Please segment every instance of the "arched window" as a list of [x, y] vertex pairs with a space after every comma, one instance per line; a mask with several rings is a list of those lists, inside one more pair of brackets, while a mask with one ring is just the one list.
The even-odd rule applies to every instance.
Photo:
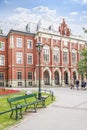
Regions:
[[64, 63], [68, 63], [69, 61], [67, 60], [69, 60], [68, 56], [69, 57], [68, 53], [68, 49], [66, 48], [64, 48], [63, 51], [63, 61]]
[[49, 72], [46, 70], [44, 73], [44, 84], [46, 85], [50, 85], [50, 79]]
[[43, 53], [44, 61], [46, 62], [50, 62], [50, 52], [49, 45], [48, 47], [47, 45], [43, 47]]
[[53, 58], [54, 58], [54, 62], [55, 62], [59, 63], [60, 59], [59, 48], [58, 47], [54, 47]]
[[74, 65], [77, 61], [77, 59], [76, 56], [77, 58], [76, 51], [74, 48], [72, 51], [72, 62]]

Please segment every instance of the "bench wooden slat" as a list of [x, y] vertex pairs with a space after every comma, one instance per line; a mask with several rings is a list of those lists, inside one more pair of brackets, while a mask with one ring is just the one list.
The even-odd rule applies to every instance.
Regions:
[[[11, 109], [11, 114], [10, 116], [11, 118], [15, 110], [16, 115], [16, 119], [20, 118], [19, 117], [20, 114], [22, 118], [22, 108], [26, 107], [25, 108], [25, 112], [32, 104], [34, 107], [35, 113], [37, 109], [37, 106], [40, 102], [42, 105], [42, 107], [46, 107], [45, 103], [46, 99], [50, 96], [52, 97], [51, 100], [53, 100], [53, 96], [54, 96], [52, 91], [46, 90], [48, 91], [44, 90], [45, 93], [47, 93], [47, 95], [43, 95], [43, 93], [41, 99], [39, 100], [36, 93], [28, 94], [27, 94], [20, 96], [9, 98], [7, 98], [7, 100], [9, 104]], [[33, 98], [32, 99], [32, 100], [29, 99]], [[19, 111], [19, 115], [18, 113]]]
[[7, 98], [8, 102], [11, 102], [9, 103], [14, 102], [20, 100], [24, 100], [24, 96], [25, 98], [24, 94], [23, 96], [20, 96], [11, 98]]
[[[21, 116], [22, 118], [22, 108], [26, 107], [25, 108], [25, 110], [27, 110], [29, 106], [33, 105], [34, 107], [35, 112], [36, 112], [37, 106], [37, 105], [40, 101], [42, 103], [42, 107], [44, 105], [43, 100], [39, 100], [41, 101], [37, 100], [37, 94], [35, 93], [27, 95], [25, 95], [11, 98], [7, 98], [8, 103], [9, 102], [12, 113], [11, 113], [10, 117], [12, 117], [14, 110], [16, 113], [16, 120], [18, 117], [18, 111], [19, 109], [19, 113]], [[34, 98], [33, 99], [31, 102], [30, 98]], [[23, 102], [20, 101], [23, 100]], [[28, 99], [28, 100], [27, 101], [27, 99]], [[15, 103], [14, 104], [14, 102], [15, 102]]]

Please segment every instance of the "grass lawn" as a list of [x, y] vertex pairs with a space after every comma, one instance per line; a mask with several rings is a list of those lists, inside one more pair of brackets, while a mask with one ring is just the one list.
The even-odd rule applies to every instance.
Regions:
[[[19, 122], [21, 119], [17, 120], [13, 119], [15, 118], [10, 118], [10, 112], [0, 115], [0, 130], [4, 130], [6, 128]], [[26, 92], [25, 91], [21, 91], [21, 92], [13, 94], [6, 95], [2, 96], [0, 96], [0, 112], [8, 110], [10, 110], [10, 107], [8, 102], [7, 101], [8, 96], [9, 97], [13, 97], [17, 96], [22, 95]], [[51, 98], [50, 96], [46, 101], [46, 105], [50, 105], [48, 104], [52, 103]]]
[[[0, 130], [4, 130], [5, 128], [18, 122], [19, 121], [17, 121], [14, 119], [10, 118], [10, 113], [11, 112], [0, 115]], [[1, 96], [0, 97], [0, 112], [8, 110], [10, 110], [10, 107], [8, 101], [7, 103], [7, 98], [10, 97], [21, 95], [25, 92], [23, 91], [24, 92], [15, 93], [17, 94], [12, 94]]]

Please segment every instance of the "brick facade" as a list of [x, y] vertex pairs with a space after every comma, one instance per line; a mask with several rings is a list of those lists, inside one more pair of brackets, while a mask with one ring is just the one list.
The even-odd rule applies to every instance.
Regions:
[[[56, 32], [50, 29], [46, 29], [40, 28], [34, 33], [20, 31], [14, 30], [10, 30], [10, 31], [7, 36], [0, 35], [0, 42], [1, 46], [0, 53], [1, 58], [0, 62], [0, 86], [7, 86], [20, 87], [20, 86], [24, 87], [37, 86], [39, 77], [38, 76], [38, 53], [36, 48], [36, 44], [37, 42], [41, 42], [43, 44], [43, 48], [41, 52], [40, 65], [40, 70], [41, 84], [42, 86], [49, 85], [55, 86], [61, 85], [70, 84], [71, 79], [74, 83], [76, 79], [82, 80], [80, 75], [78, 75], [76, 63], [80, 60], [80, 56], [79, 51], [80, 50], [86, 46], [86, 40], [84, 39], [74, 37], [74, 38], [70, 35], [70, 31], [63, 18], [63, 21], [60, 26], [58, 32]], [[3, 60], [3, 55], [4, 57], [4, 63], [2, 62]], [[17, 41], [18, 39], [18, 43], [17, 45]], [[4, 50], [3, 48], [4, 45]]]

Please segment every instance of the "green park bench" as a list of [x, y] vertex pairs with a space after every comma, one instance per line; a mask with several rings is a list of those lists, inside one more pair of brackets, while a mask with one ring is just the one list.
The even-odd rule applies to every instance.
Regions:
[[26, 94], [22, 96], [15, 97], [11, 98], [7, 98], [8, 103], [9, 102], [11, 110], [11, 115], [10, 116], [11, 118], [15, 110], [16, 116], [16, 121], [19, 117], [19, 115], [20, 115], [22, 119], [23, 115], [22, 113], [23, 113], [22, 110], [24, 108], [25, 108], [25, 112], [30, 106], [35, 106], [33, 107], [36, 113], [37, 109], [37, 106], [40, 102], [42, 105], [42, 107], [45, 107], [45, 102], [43, 98], [40, 99], [42, 100], [38, 100], [37, 95], [36, 93], [34, 93], [30, 94], [26, 95]]
[[48, 90], [41, 90], [41, 99], [38, 99], [38, 97], [36, 93], [32, 93], [28, 94], [25, 93], [25, 95], [22, 95], [20, 96], [7, 98], [7, 100], [10, 106], [10, 110], [8, 110], [0, 112], [0, 115], [10, 112], [11, 114], [10, 113], [10, 118], [14, 117], [13, 116], [13, 114], [15, 114], [15, 118], [16, 120], [23, 117], [23, 110], [25, 110], [25, 113], [29, 107], [30, 108], [31, 105], [35, 111], [36, 112], [38, 107], [39, 107], [38, 105], [40, 104], [40, 107], [45, 107], [44, 108], [46, 107], [46, 99], [49, 97], [51, 97], [51, 101], [55, 100], [54, 99], [54, 95], [52, 91]]
[[41, 92], [42, 96], [41, 96], [44, 101], [45, 108], [47, 106], [45, 105], [46, 103], [45, 104], [46, 99], [50, 97], [52, 102], [54, 99], [54, 95], [53, 91], [49, 90], [43, 90], [42, 88]]

